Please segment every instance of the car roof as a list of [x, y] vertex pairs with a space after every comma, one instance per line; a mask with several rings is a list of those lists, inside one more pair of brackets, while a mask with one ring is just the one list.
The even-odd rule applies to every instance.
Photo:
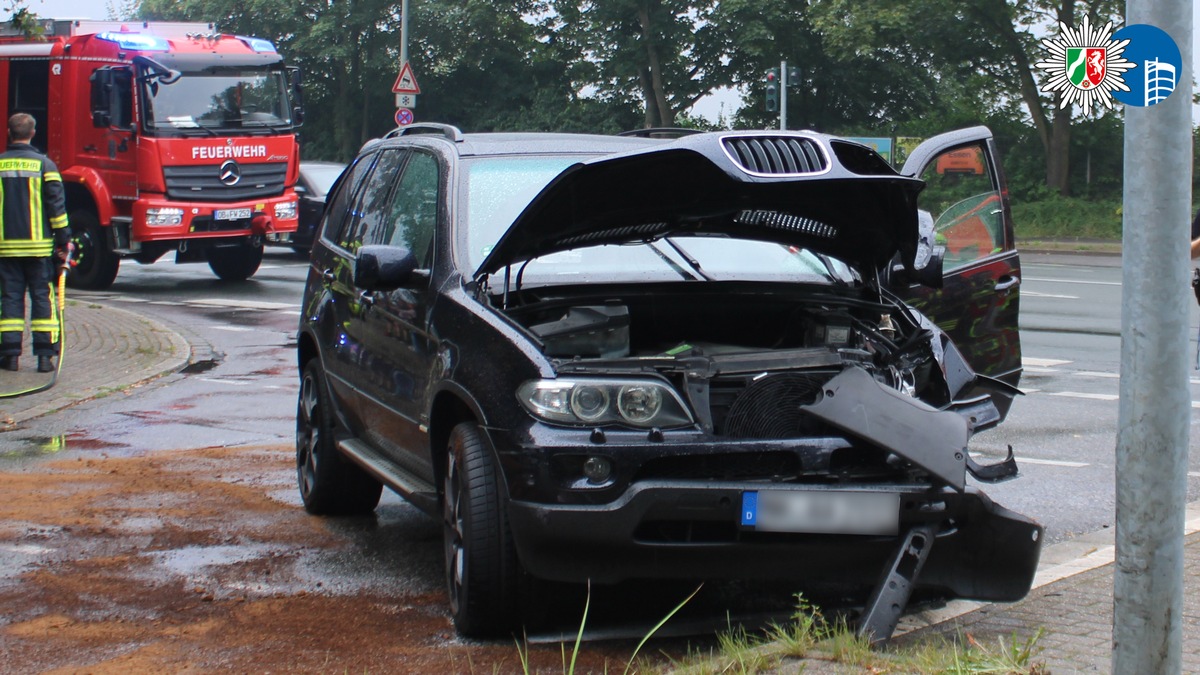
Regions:
[[[454, 128], [441, 125], [430, 125], [433, 132], [390, 134], [381, 139], [370, 140], [363, 146], [363, 150], [377, 146], [437, 143], [453, 145], [457, 154], [462, 157], [513, 155], [570, 154], [605, 155], [629, 151], [669, 142], [665, 139], [609, 135], [551, 132], [495, 132], [463, 133]], [[445, 133], [436, 133], [444, 127]]]

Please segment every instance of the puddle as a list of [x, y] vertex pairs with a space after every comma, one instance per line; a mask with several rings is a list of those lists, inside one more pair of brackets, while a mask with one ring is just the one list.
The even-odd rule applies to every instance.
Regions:
[[71, 432], [54, 436], [36, 436], [23, 439], [15, 439], [11, 442], [3, 444], [14, 449], [0, 451], [0, 458], [9, 459], [18, 459], [39, 457], [57, 454], [66, 450], [100, 450], [125, 447], [130, 447], [126, 444], [106, 441], [90, 437], [78, 432]]
[[203, 572], [207, 568], [220, 565], [229, 565], [265, 557], [270, 554], [267, 547], [262, 545], [218, 545], [216, 546], [193, 546], [162, 552], [151, 552], [144, 554], [152, 557], [169, 570], [177, 574], [191, 577]]
[[7, 459], [14, 459], [35, 457], [56, 454], [67, 448], [67, 438], [65, 434], [55, 436], [31, 437], [12, 444], [19, 447], [0, 453], [0, 457]]
[[219, 361], [212, 359], [207, 359], [194, 362], [189, 364], [180, 371], [183, 374], [194, 374], [203, 373], [213, 369], [219, 365]]

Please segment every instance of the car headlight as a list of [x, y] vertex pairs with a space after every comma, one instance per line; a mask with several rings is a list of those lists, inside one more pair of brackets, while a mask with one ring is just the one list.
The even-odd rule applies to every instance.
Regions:
[[548, 422], [583, 426], [615, 424], [640, 428], [673, 427], [693, 424], [694, 420], [676, 391], [666, 383], [653, 380], [627, 379], [587, 379], [573, 380], [540, 380], [524, 382], [518, 389], [518, 397], [523, 406], [536, 417]]
[[146, 212], [146, 224], [149, 226], [163, 226], [178, 225], [182, 223], [183, 217], [183, 210], [179, 208], [149, 208]]
[[274, 207], [274, 214], [276, 219], [283, 220], [289, 220], [297, 218], [297, 201], [288, 201], [290, 202], [276, 203]]

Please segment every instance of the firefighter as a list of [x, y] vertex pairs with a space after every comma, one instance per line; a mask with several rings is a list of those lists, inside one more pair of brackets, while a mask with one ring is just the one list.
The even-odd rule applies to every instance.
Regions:
[[34, 149], [30, 142], [36, 132], [36, 122], [30, 114], [18, 113], [8, 119], [8, 150], [0, 155], [0, 299], [0, 369], [18, 371], [25, 323], [25, 294], [30, 296], [33, 352], [38, 358], [37, 372], [51, 372], [54, 368], [53, 358], [58, 354], [60, 325], [54, 307], [53, 279], [54, 273], [53, 255], [65, 261], [69, 255], [70, 237], [62, 179], [54, 162]]

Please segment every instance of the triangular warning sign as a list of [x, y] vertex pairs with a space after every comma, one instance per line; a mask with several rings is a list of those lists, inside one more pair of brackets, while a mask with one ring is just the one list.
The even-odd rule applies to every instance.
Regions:
[[415, 95], [421, 93], [411, 67], [409, 63], [405, 62], [402, 67], [398, 77], [392, 89], [393, 93]]

